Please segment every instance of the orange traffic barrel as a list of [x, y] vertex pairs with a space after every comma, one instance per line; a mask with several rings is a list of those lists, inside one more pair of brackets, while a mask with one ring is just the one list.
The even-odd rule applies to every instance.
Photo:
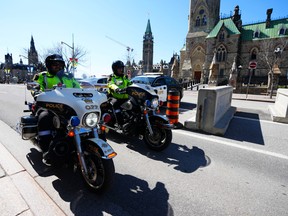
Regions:
[[168, 93], [167, 107], [166, 111], [166, 115], [169, 120], [171, 124], [175, 124], [178, 123], [179, 115], [180, 94], [179, 91], [176, 91], [170, 90]]

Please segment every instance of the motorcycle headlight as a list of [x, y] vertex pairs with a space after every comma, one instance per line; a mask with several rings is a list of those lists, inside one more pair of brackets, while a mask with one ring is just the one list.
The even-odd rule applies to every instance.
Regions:
[[92, 127], [90, 128], [96, 127], [97, 123], [98, 123], [99, 117], [98, 113], [96, 113], [92, 112], [94, 113], [89, 113], [84, 116], [83, 120], [83, 124], [88, 127]]
[[152, 109], [153, 108], [157, 108], [159, 105], [159, 103], [158, 98], [153, 98], [151, 104]]

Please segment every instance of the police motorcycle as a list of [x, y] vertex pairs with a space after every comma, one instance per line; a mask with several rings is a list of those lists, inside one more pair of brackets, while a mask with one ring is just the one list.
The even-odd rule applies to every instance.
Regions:
[[[25, 103], [29, 109], [23, 111], [32, 113], [21, 117], [18, 129], [24, 140], [34, 140], [34, 144], [37, 144], [38, 134], [37, 124], [39, 114], [44, 110], [48, 110], [53, 116], [53, 124], [55, 128], [52, 143], [49, 148], [49, 152], [51, 156], [51, 162], [57, 162], [57, 164], [73, 162], [74, 167], [74, 171], [79, 170], [82, 174], [86, 185], [95, 192], [103, 191], [111, 185], [115, 174], [115, 169], [113, 159], [117, 154], [105, 140], [99, 138], [103, 135], [99, 127], [99, 123], [101, 115], [100, 104], [107, 100], [107, 96], [94, 89], [87, 89], [65, 88], [65, 85], [57, 86], [50, 90], [45, 91], [38, 94], [34, 102], [27, 102], [25, 92]], [[40, 87], [36, 83], [31, 84], [27, 83], [27, 89], [33, 92]]]
[[143, 89], [135, 84], [133, 84], [124, 89], [122, 89], [120, 93], [125, 93], [129, 95], [129, 99], [122, 104], [119, 108], [115, 107], [114, 105], [117, 100], [113, 97], [109, 97], [107, 102], [101, 104], [102, 124], [109, 130], [113, 130], [120, 134], [123, 134], [127, 136], [138, 136], [139, 140], [144, 140], [144, 142], [149, 149], [156, 151], [162, 151], [170, 145], [172, 138], [172, 131], [173, 125], [170, 124], [168, 119], [166, 116], [158, 114], [159, 108], [159, 100], [158, 96], [151, 87], [147, 86]]

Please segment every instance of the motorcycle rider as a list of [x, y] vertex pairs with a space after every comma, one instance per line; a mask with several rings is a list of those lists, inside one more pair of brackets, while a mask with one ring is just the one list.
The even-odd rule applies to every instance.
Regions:
[[63, 84], [65, 84], [67, 88], [80, 88], [80, 84], [74, 79], [73, 75], [64, 73], [65, 62], [64, 61], [61, 55], [55, 54], [48, 56], [45, 60], [45, 64], [47, 69], [48, 70], [35, 75], [34, 80], [38, 82], [40, 85], [40, 90], [43, 91], [46, 89], [52, 89], [54, 85]]
[[113, 101], [113, 105], [116, 113], [116, 117], [119, 123], [122, 124], [121, 120], [122, 120], [121, 116], [121, 112], [119, 108], [121, 104], [122, 104], [127, 100], [129, 96], [125, 93], [125, 89], [130, 85], [132, 84], [132, 83], [124, 73], [124, 67], [125, 67], [123, 62], [119, 60], [112, 62], [112, 68], [113, 74], [109, 76], [107, 87], [108, 85], [108, 95], [113, 97], [115, 100]]
[[[72, 75], [65, 74], [64, 71], [65, 63], [61, 55], [54, 54], [49, 56], [45, 59], [45, 63], [47, 70], [36, 75], [35, 74], [34, 80], [40, 84], [40, 90], [45, 92], [45, 89], [52, 89], [54, 85], [64, 84], [68, 88], [80, 88], [80, 84], [76, 81]], [[38, 130], [39, 138], [38, 142], [43, 154], [43, 163], [51, 167], [51, 161], [49, 155], [49, 147], [52, 146], [53, 140], [53, 130], [55, 130], [55, 127], [53, 123], [53, 114], [48, 112], [49, 111], [45, 110], [40, 113], [38, 120]]]

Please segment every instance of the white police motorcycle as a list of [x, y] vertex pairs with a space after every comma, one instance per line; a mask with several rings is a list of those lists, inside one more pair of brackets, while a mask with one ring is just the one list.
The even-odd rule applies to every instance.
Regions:
[[[104, 139], [100, 139], [101, 135], [101, 131], [99, 127], [99, 123], [101, 115], [100, 105], [107, 100], [107, 96], [94, 89], [85, 89], [65, 88], [65, 86], [58, 86], [53, 89], [42, 92], [37, 95], [37, 99], [33, 103], [25, 101], [29, 108], [23, 112], [31, 112], [31, 114], [21, 117], [18, 129], [24, 140], [38, 140], [38, 116], [44, 109], [53, 115], [53, 124], [55, 128], [53, 132], [53, 145], [49, 149], [52, 156], [50, 161], [64, 162], [73, 162], [75, 168], [80, 168], [82, 175], [87, 186], [95, 192], [99, 192], [104, 190], [111, 185], [115, 174], [115, 169], [113, 159], [117, 154], [108, 143]], [[35, 91], [36, 87], [28, 83], [27, 90]]]

